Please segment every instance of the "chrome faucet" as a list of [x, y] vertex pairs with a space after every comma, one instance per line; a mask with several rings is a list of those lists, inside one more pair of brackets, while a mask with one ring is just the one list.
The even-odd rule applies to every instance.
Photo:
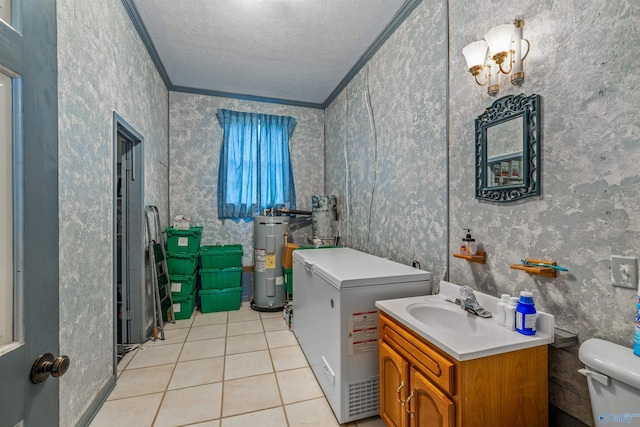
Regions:
[[492, 317], [492, 313], [480, 306], [474, 293], [472, 289], [468, 286], [462, 286], [460, 289], [460, 293], [463, 298], [461, 299], [456, 299], [456, 304], [459, 301], [461, 308], [472, 314], [476, 315], [483, 318], [488, 318]]

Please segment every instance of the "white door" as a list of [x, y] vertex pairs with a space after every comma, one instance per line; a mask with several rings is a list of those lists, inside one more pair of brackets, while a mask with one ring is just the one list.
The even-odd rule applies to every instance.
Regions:
[[[57, 101], [55, 0], [0, 0], [0, 119], [0, 407], [0, 427], [22, 425], [29, 426], [55, 426], [59, 423], [58, 380], [45, 380], [50, 372], [63, 373], [68, 365], [64, 358], [58, 358], [58, 264]], [[36, 358], [40, 360], [39, 369], [31, 373]]]

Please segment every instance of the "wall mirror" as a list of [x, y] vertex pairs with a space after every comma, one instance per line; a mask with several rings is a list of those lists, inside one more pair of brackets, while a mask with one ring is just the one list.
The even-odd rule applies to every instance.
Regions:
[[509, 95], [498, 99], [475, 120], [476, 178], [476, 198], [496, 202], [509, 202], [540, 194], [540, 126], [539, 95]]

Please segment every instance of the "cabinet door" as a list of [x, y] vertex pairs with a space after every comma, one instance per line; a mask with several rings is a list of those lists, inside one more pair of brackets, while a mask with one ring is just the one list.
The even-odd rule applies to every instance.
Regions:
[[380, 342], [379, 351], [380, 387], [380, 415], [387, 425], [391, 427], [406, 427], [407, 422], [404, 402], [408, 394], [407, 390], [409, 386], [409, 371], [408, 364], [403, 358], [384, 342]]
[[454, 402], [451, 400], [419, 372], [411, 369], [410, 375], [411, 393], [407, 398], [406, 405], [409, 415], [410, 427], [455, 427], [455, 411]]

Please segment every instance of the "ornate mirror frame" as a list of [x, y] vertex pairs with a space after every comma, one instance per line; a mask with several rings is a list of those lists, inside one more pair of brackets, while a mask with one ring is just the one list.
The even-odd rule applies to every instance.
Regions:
[[[476, 199], [494, 202], [511, 202], [540, 194], [540, 96], [536, 95], [527, 96], [521, 95], [509, 95], [498, 99], [475, 120], [476, 178]], [[488, 146], [491, 142], [487, 138], [489, 128], [522, 117], [522, 157], [518, 172], [522, 178], [513, 184], [489, 185], [490, 173], [489, 159], [487, 158]]]

